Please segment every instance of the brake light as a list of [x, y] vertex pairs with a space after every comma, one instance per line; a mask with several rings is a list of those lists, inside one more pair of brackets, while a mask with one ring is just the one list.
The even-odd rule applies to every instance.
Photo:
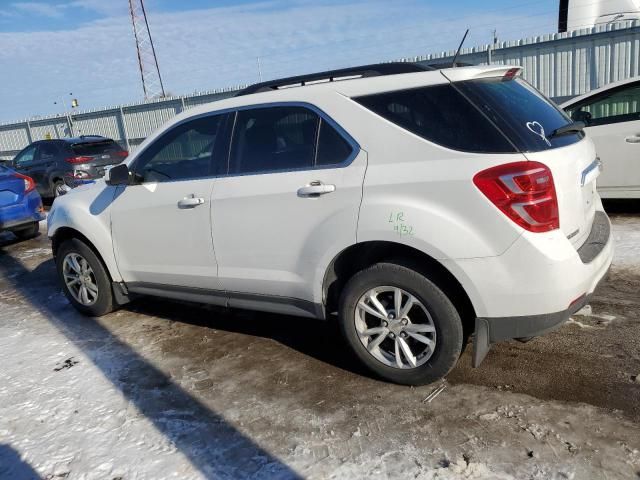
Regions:
[[519, 68], [512, 68], [508, 70], [507, 71], [503, 76], [503, 80], [511, 80], [515, 78], [521, 71], [521, 69]]
[[69, 157], [64, 160], [67, 162], [73, 164], [80, 164], [89, 162], [94, 159], [92, 158], [94, 157], [86, 156], [76, 156], [72, 157]]
[[127, 157], [129, 152], [125, 150], [121, 150], [114, 153], [115, 155], [119, 157], [125, 158]]
[[30, 192], [34, 190], [36, 187], [35, 181], [30, 177], [23, 175], [19, 173], [14, 173], [13, 176], [17, 178], [23, 179], [25, 188], [24, 192], [25, 194]]
[[475, 175], [473, 180], [478, 189], [509, 218], [522, 227], [531, 232], [544, 232], [559, 229], [559, 214], [557, 196], [551, 171], [546, 165], [538, 162], [529, 161], [506, 164], [490, 168]]

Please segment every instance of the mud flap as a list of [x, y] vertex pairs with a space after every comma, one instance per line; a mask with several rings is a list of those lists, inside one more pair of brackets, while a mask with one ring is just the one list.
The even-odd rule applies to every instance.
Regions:
[[488, 353], [491, 347], [490, 338], [490, 330], [489, 323], [486, 319], [476, 318], [475, 325], [475, 331], [473, 343], [473, 351], [472, 364], [473, 368], [478, 368]]

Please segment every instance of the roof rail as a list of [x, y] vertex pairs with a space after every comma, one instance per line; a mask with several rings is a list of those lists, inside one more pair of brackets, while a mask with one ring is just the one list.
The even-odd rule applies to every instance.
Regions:
[[251, 85], [238, 92], [235, 96], [242, 96], [255, 93], [271, 91], [296, 86], [304, 86], [310, 83], [315, 83], [330, 82], [349, 79], [391, 75], [406, 73], [425, 72], [423, 71], [435, 70], [432, 67], [420, 64], [409, 62], [391, 62], [385, 63], [353, 67], [310, 74], [283, 78], [264, 82]]

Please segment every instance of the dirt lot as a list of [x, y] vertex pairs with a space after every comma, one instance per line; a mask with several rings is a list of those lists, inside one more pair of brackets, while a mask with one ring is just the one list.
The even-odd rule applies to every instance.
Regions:
[[615, 265], [593, 301], [591, 314], [577, 316], [555, 333], [524, 344], [514, 342], [495, 346], [479, 370], [470, 369], [470, 348], [445, 383], [447, 388], [430, 402], [424, 400], [437, 386], [410, 388], [378, 382], [353, 365], [331, 325], [322, 322], [250, 312], [232, 311], [153, 299], [141, 300], [97, 321], [77, 315], [60, 292], [46, 235], [18, 244], [10, 234], [0, 235], [0, 478], [148, 479], [169, 478], [313, 478], [632, 479], [640, 477], [640, 217], [621, 213], [612, 216], [618, 248]]

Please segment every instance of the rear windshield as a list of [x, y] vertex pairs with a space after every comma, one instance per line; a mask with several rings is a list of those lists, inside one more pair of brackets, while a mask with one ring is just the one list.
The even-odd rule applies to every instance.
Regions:
[[106, 154], [123, 150], [114, 140], [102, 140], [97, 142], [73, 144], [71, 147], [75, 154], [81, 156], [92, 156]]
[[505, 80], [497, 78], [482, 80], [474, 80], [364, 96], [354, 100], [397, 125], [439, 145], [456, 150], [479, 153], [508, 153], [540, 151], [567, 145], [579, 141], [585, 134], [580, 133], [548, 138], [557, 128], [571, 123], [567, 116], [522, 79]]
[[553, 137], [552, 132], [572, 122], [566, 114], [548, 100], [533, 87], [521, 78], [507, 80], [493, 78], [455, 83], [456, 87], [505, 133], [521, 152], [532, 152], [546, 150], [566, 146], [580, 141], [584, 136], [584, 132], [579, 132]]

